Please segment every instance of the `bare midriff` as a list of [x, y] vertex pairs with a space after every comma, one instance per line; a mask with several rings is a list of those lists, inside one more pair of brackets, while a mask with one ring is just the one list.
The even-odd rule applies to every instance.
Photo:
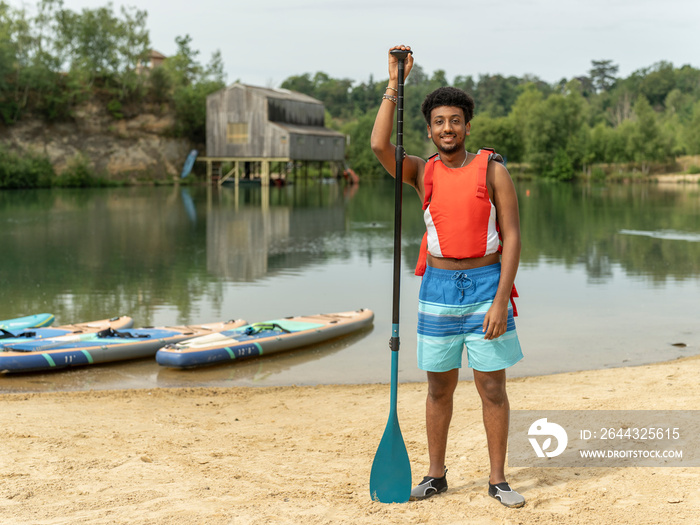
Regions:
[[451, 258], [445, 258], [435, 257], [428, 253], [427, 258], [427, 264], [433, 268], [449, 270], [463, 270], [472, 269], [499, 263], [500, 261], [500, 254], [498, 253], [487, 255], [483, 257], [459, 259]]

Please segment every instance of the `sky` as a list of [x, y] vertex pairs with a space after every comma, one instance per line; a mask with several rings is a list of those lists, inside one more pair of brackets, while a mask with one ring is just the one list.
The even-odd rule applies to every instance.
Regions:
[[[394, 44], [411, 45], [416, 61], [428, 75], [443, 69], [451, 83], [456, 76], [500, 75], [521, 77], [532, 74], [549, 83], [588, 74], [592, 60], [610, 60], [619, 67], [618, 76], [623, 77], [663, 60], [677, 67], [687, 64], [700, 69], [700, 0], [454, 0], [441, 9], [438, 2], [407, 0], [198, 0], [189, 3], [182, 0], [112, 0], [115, 12], [123, 5], [147, 11], [151, 47], [168, 56], [176, 52], [175, 37], [189, 34], [201, 64], [208, 63], [214, 50], [221, 51], [228, 83], [238, 81], [256, 86], [277, 87], [290, 76], [323, 72], [336, 79], [350, 79], [355, 83], [387, 79], [387, 50]], [[64, 0], [64, 7], [74, 11], [105, 6], [108, 0]], [[36, 1], [4, 0], [15, 7], [24, 6], [31, 11]]]

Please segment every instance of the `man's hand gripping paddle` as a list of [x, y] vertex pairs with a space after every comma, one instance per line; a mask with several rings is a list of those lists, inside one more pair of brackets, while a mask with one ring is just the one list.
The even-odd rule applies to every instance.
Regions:
[[401, 255], [402, 170], [404, 154], [403, 141], [403, 122], [404, 76], [405, 60], [410, 51], [394, 49], [390, 53], [398, 59], [397, 128], [395, 196], [394, 254], [392, 330], [390, 345], [392, 353], [390, 410], [388, 422], [373, 461], [370, 479], [370, 493], [373, 500], [385, 503], [403, 503], [409, 500], [411, 488], [411, 471], [409, 458], [401, 432], [397, 415], [398, 352], [399, 348], [399, 310]]

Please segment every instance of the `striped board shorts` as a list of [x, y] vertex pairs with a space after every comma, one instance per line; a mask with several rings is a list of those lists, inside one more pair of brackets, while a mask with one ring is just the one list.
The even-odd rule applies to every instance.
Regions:
[[475, 370], [487, 372], [504, 369], [517, 363], [523, 356], [516, 330], [512, 306], [508, 307], [507, 331], [497, 339], [484, 340], [483, 323], [486, 313], [492, 304], [499, 283], [501, 267], [499, 263], [493, 265], [467, 270], [458, 271], [438, 269], [428, 266], [422, 281], [419, 294], [417, 358], [419, 369], [432, 372], [443, 372], [462, 367], [463, 348], [467, 348], [468, 366]]

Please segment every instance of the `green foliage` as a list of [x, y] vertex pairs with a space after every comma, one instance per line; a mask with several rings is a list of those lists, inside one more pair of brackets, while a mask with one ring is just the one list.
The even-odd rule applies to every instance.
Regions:
[[52, 165], [47, 157], [31, 153], [17, 154], [8, 150], [4, 147], [0, 146], [0, 188], [7, 189], [30, 188], [38, 188], [50, 186], [55, 173]]
[[[610, 60], [593, 60], [587, 74], [550, 85], [533, 76], [457, 75], [451, 84], [472, 93], [477, 104], [467, 148], [493, 147], [511, 162], [526, 163], [537, 176], [569, 181], [581, 172], [600, 174], [597, 164], [627, 164], [624, 169], [650, 171], [653, 164], [666, 163], [675, 156], [700, 154], [700, 70], [688, 65], [677, 68], [665, 60], [618, 79], [618, 66]], [[35, 16], [23, 8], [15, 8], [0, 0], [0, 121], [10, 125], [30, 113], [49, 122], [70, 119], [77, 105], [91, 97], [100, 99], [114, 118], [122, 118], [144, 101], [153, 102], [176, 113], [175, 134], [200, 144], [205, 142], [206, 97], [226, 85], [220, 52], [215, 52], [206, 66], [200, 63], [190, 35], [176, 37], [177, 52], [156, 69], [143, 71], [150, 44], [146, 26], [147, 12], [133, 8], [114, 9], [112, 3], [75, 12], [65, 8], [62, 0], [38, 0]], [[349, 78], [334, 79], [322, 71], [289, 77], [280, 86], [315, 97], [325, 104], [328, 124], [350, 135], [347, 162], [360, 174], [383, 173], [369, 146], [370, 131], [388, 81], [372, 79], [355, 85]], [[435, 151], [419, 108], [427, 93], [450, 83], [444, 70], [429, 74], [416, 63], [406, 83], [404, 144], [408, 153], [426, 157]], [[34, 169], [23, 169], [2, 179], [11, 186], [26, 176], [27, 185], [40, 184], [41, 161]], [[76, 179], [84, 178], [78, 165]]]
[[619, 68], [619, 66], [613, 64], [611, 60], [592, 60], [592, 67], [589, 73], [591, 81], [597, 92], [604, 92], [609, 90], [614, 85]]
[[197, 143], [205, 143], [206, 111], [206, 96], [210, 93], [219, 89], [218, 87], [211, 90], [201, 84], [196, 85], [182, 86], [175, 89], [173, 96], [173, 103], [175, 112], [177, 116], [176, 123], [175, 132], [177, 136], [186, 137]]
[[116, 119], [122, 119], [124, 115], [123, 116], [122, 109], [122, 105], [120, 101], [116, 99], [111, 99], [107, 104], [106, 108], [109, 113]]
[[11, 9], [5, 2], [0, 3], [0, 115], [5, 123], [17, 122], [28, 111], [49, 121], [66, 119], [71, 116], [73, 107], [93, 94], [94, 89], [99, 89], [121, 102], [138, 97], [143, 90], [144, 76], [138, 74], [138, 66], [147, 55], [149, 40], [146, 28], [146, 11], [122, 8], [119, 14], [114, 13], [112, 4], [94, 9], [84, 9], [78, 13], [64, 8], [61, 0], [39, 0], [35, 17], [30, 17], [24, 9]]
[[89, 161], [83, 154], [77, 154], [70, 162], [67, 167], [55, 181], [53, 185], [61, 187], [84, 188], [89, 187], [100, 186], [104, 184], [103, 180], [95, 175], [94, 171], [90, 165]]
[[81, 154], [76, 155], [58, 177], [48, 156], [30, 152], [16, 153], [0, 146], [0, 189], [27, 189], [57, 187], [93, 187], [108, 184], [105, 180], [96, 175], [87, 158]]
[[156, 102], [161, 104], [166, 102], [171, 99], [172, 93], [173, 83], [165, 68], [163, 67], [157, 67], [151, 71], [149, 75], [147, 92], [149, 97]]
[[559, 148], [556, 152], [550, 164], [549, 170], [547, 173], [547, 177], [553, 179], [561, 181], [570, 181], [574, 179], [575, 172], [573, 163], [567, 152], [563, 148]]
[[191, 38], [188, 34], [183, 37], [177, 37], [178, 52], [173, 56], [168, 58], [162, 66], [163, 70], [151, 85], [151, 90], [158, 90], [158, 97], [166, 100], [168, 91], [173, 91], [169, 97], [176, 114], [176, 125], [175, 132], [177, 136], [185, 137], [194, 142], [201, 144], [205, 143], [206, 117], [206, 96], [225, 87], [225, 77], [220, 52], [215, 52], [207, 66], [202, 66], [196, 59], [199, 53], [191, 48]]
[[148, 55], [149, 38], [146, 26], [146, 12], [130, 8], [121, 7], [121, 17], [115, 14], [111, 3], [106, 6], [93, 9], [84, 9], [79, 13], [63, 9], [58, 10], [57, 14], [59, 37], [64, 48], [68, 50], [68, 62], [69, 70], [80, 70], [87, 74], [90, 85], [99, 80], [109, 87], [116, 89], [122, 98], [126, 98], [137, 90], [143, 78], [136, 72], [138, 66]]
[[[687, 66], [677, 69], [667, 62], [660, 62], [646, 69], [636, 71], [627, 78], [617, 78], [618, 67], [609, 60], [595, 60], [587, 76], [582, 76], [550, 86], [535, 77], [504, 77], [500, 75], [457, 76], [452, 85], [472, 93], [477, 104], [467, 148], [474, 151], [482, 147], [493, 147], [511, 162], [525, 162], [536, 175], [559, 180], [570, 180], [584, 172], [600, 177], [612, 171], [595, 167], [599, 164], [624, 164], [624, 170], [649, 172], [653, 164], [664, 164], [676, 155], [700, 153], [700, 70]], [[369, 135], [387, 80], [375, 81], [371, 76], [368, 82], [353, 86], [346, 80], [338, 81], [321, 72], [314, 75], [308, 73], [288, 78], [281, 86], [307, 94], [324, 102], [333, 122], [352, 138], [347, 153], [348, 162], [361, 173], [373, 174], [383, 172], [369, 151]], [[427, 157], [435, 151], [427, 135], [420, 108], [425, 95], [440, 86], [449, 84], [444, 71], [438, 70], [431, 77], [416, 63], [406, 83], [404, 143], [409, 153]]]
[[515, 119], [511, 117], [503, 117], [491, 118], [490, 116], [479, 114], [474, 117], [472, 121], [472, 130], [467, 142], [467, 149], [471, 149], [475, 151], [482, 147], [492, 147], [505, 158], [508, 162], [520, 162], [523, 157], [523, 148], [522, 137], [516, 127]]
[[280, 87], [312, 96], [323, 102], [326, 109], [335, 117], [347, 118], [351, 115], [352, 111], [350, 103], [350, 91], [352, 84], [351, 79], [334, 79], [329, 77], [326, 73], [318, 72], [312, 79], [309, 73], [299, 76], [294, 76], [289, 78], [282, 83]]
[[346, 155], [350, 162], [352, 168], [360, 177], [377, 176], [382, 175], [385, 171], [374, 155], [370, 147], [370, 138], [376, 113], [367, 113], [349, 122], [342, 128], [342, 132], [350, 137], [349, 143], [346, 148]]
[[510, 77], [506, 78], [500, 75], [480, 75], [479, 80], [472, 92], [475, 100], [475, 104], [478, 114], [482, 113], [486, 113], [493, 117], [499, 117], [506, 116], [515, 102], [521, 90], [522, 81], [515, 77]]
[[700, 154], [700, 99], [693, 105], [691, 117], [687, 126], [685, 126], [683, 135], [685, 144], [687, 149], [686, 152], [691, 155]]

